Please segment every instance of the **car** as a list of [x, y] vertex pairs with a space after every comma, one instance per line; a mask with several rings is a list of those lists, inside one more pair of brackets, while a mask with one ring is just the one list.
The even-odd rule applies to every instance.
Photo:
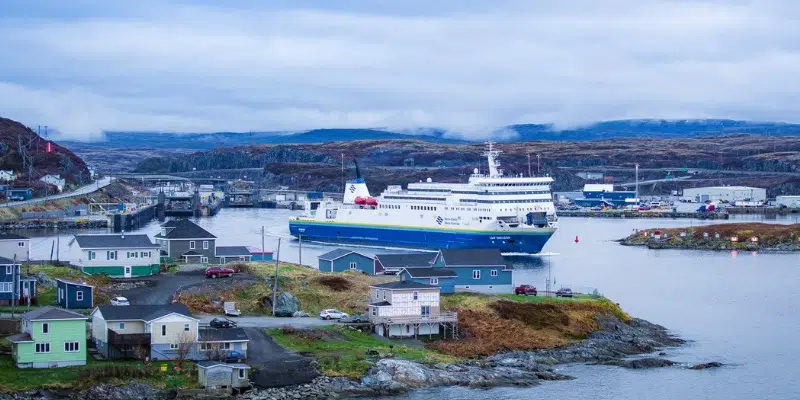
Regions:
[[232, 328], [237, 326], [237, 323], [228, 319], [224, 318], [215, 318], [210, 321], [209, 325], [212, 327], [217, 328]]
[[517, 286], [513, 292], [517, 295], [530, 295], [537, 296], [538, 292], [536, 288], [534, 286], [530, 285], [526, 285], [522, 284], [524, 285]]
[[320, 312], [320, 318], [323, 319], [329, 320], [333, 319], [340, 320], [340, 319], [349, 317], [349, 315], [348, 314], [343, 312], [336, 309], [326, 309]]
[[130, 304], [129, 300], [127, 298], [123, 297], [119, 296], [121, 297], [115, 297], [111, 299], [111, 305], [114, 306], [129, 306]]
[[560, 288], [556, 293], [556, 297], [573, 297], [573, 293], [572, 293], [571, 289], [567, 288]]
[[241, 353], [237, 351], [231, 351], [229, 352], [228, 352], [224, 360], [225, 363], [239, 363], [243, 361], [245, 356]]
[[364, 314], [357, 314], [350, 316], [339, 319], [339, 322], [344, 323], [361, 323], [366, 322], [368, 321], [368, 317]]
[[218, 277], [231, 277], [235, 272], [233, 269], [220, 266], [214, 266], [206, 268], [205, 274], [206, 278], [212, 278], [216, 279]]

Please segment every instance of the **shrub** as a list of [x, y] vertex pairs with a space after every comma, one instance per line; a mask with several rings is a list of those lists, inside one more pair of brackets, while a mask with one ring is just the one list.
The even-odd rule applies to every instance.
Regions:
[[352, 283], [346, 278], [342, 276], [336, 275], [323, 275], [313, 279], [318, 283], [325, 286], [334, 291], [341, 292], [346, 291], [351, 289]]

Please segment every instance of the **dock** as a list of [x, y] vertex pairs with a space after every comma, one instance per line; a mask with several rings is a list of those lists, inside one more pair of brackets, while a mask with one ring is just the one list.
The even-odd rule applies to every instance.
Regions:
[[725, 220], [729, 219], [729, 214], [725, 212], [684, 212], [662, 211], [619, 211], [615, 210], [609, 211], [594, 211], [572, 210], [562, 210], [557, 212], [558, 217], [573, 217], [596, 218], [659, 218], [682, 219], [686, 218], [697, 219]]

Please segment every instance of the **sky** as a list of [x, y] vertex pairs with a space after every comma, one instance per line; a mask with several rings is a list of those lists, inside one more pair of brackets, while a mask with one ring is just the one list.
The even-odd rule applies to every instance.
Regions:
[[318, 128], [384, 127], [389, 129], [444, 128], [455, 136], [481, 138], [505, 125], [523, 123], [552, 123], [559, 127], [573, 127], [603, 120], [642, 118], [725, 118], [800, 123], [800, 2], [771, 0], [749, 1], [614, 0], [508, 1], [499, 0], [307, 1], [69, 0], [2, 0], [0, 8], [0, 115], [32, 126], [49, 125], [62, 139], [99, 140], [104, 131], [210, 132], [221, 131], [294, 131]]

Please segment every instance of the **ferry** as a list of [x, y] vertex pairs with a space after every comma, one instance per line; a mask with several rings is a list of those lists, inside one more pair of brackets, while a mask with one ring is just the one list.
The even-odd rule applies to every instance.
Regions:
[[289, 218], [290, 235], [301, 239], [327, 243], [436, 250], [443, 249], [496, 248], [505, 254], [538, 254], [557, 229], [557, 217], [551, 194], [552, 177], [504, 176], [498, 160], [499, 152], [490, 141], [484, 155], [488, 161], [488, 171], [484, 174], [476, 168], [467, 183], [438, 183], [428, 178], [426, 182], [410, 183], [405, 190], [400, 185], [390, 185], [379, 195], [373, 198], [356, 165], [356, 178], [347, 181], [341, 202], [325, 198], [306, 200], [304, 215]]

